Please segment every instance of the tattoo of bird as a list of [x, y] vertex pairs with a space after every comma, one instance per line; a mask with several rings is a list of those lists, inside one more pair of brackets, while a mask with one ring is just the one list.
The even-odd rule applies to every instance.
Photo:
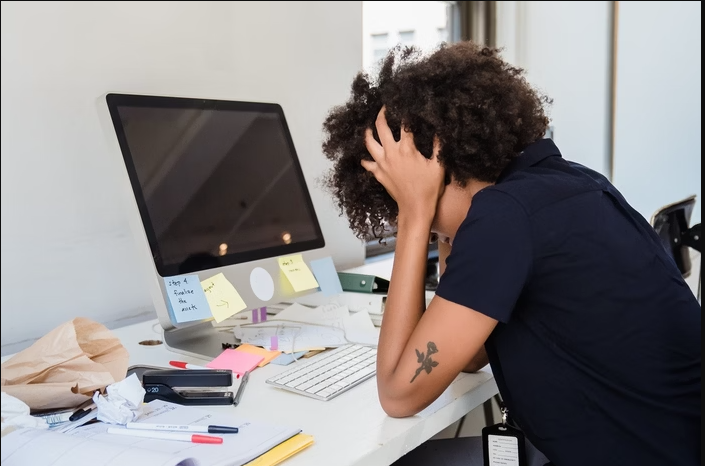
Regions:
[[421, 366], [416, 370], [415, 374], [409, 383], [412, 383], [417, 377], [420, 374], [424, 371], [428, 374], [430, 374], [433, 367], [436, 367], [439, 363], [433, 360], [431, 356], [439, 351], [438, 350], [434, 342], [430, 341], [427, 344], [427, 350], [425, 354], [417, 349], [416, 350], [417, 359]]

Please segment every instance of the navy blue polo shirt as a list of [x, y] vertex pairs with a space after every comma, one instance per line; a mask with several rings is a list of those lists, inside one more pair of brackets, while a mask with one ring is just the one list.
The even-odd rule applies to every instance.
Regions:
[[500, 321], [485, 345], [496, 381], [510, 414], [527, 436], [556, 466], [700, 465], [701, 373], [701, 307], [649, 224], [601, 174], [563, 159], [553, 141], [546, 139], [532, 144], [505, 169], [496, 184], [475, 194], [468, 215], [455, 237], [437, 295]]

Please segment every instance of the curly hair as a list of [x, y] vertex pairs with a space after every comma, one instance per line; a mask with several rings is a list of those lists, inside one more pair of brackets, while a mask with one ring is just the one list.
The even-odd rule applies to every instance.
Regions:
[[412, 132], [417, 149], [427, 157], [431, 157], [434, 136], [439, 138], [441, 148], [438, 157], [446, 172], [447, 184], [451, 180], [463, 186], [471, 179], [493, 183], [505, 167], [528, 145], [544, 136], [549, 122], [543, 107], [551, 101], [532, 88], [525, 80], [522, 69], [510, 65], [500, 58], [498, 49], [481, 47], [470, 41], [448, 45], [444, 44], [432, 54], [425, 56], [413, 47], [395, 47], [383, 60], [376, 78], [361, 72], [354, 78], [350, 98], [345, 104], [332, 109], [323, 124], [324, 135], [323, 152], [334, 165], [324, 179], [325, 185], [333, 195], [341, 212], [347, 216], [350, 227], [360, 239], [381, 238], [389, 235], [389, 226], [395, 223], [399, 211], [396, 203], [377, 180], [360, 165], [362, 159], [372, 160], [364, 144], [364, 132], [371, 127], [376, 139], [375, 121], [380, 110], [385, 105], [388, 124], [398, 141], [402, 126]]

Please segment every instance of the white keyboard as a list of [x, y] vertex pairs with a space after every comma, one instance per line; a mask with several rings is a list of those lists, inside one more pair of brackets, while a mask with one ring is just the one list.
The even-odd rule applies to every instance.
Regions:
[[374, 376], [376, 372], [376, 348], [367, 347], [355, 344], [350, 344], [332, 350], [326, 351], [312, 357], [304, 364], [301, 359], [295, 363], [294, 367], [265, 381], [267, 383], [280, 388], [321, 400], [327, 401]]

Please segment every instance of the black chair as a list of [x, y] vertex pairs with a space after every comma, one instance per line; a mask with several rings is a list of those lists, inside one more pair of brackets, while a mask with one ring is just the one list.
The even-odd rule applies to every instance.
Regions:
[[[651, 224], [661, 240], [663, 245], [673, 258], [683, 277], [686, 278], [690, 276], [692, 271], [692, 264], [689, 247], [701, 253], [701, 224], [689, 226], [696, 200], [696, 196], [694, 195], [661, 208], [652, 216]], [[697, 298], [700, 302], [700, 286], [702, 263], [701, 259], [698, 281]]]

